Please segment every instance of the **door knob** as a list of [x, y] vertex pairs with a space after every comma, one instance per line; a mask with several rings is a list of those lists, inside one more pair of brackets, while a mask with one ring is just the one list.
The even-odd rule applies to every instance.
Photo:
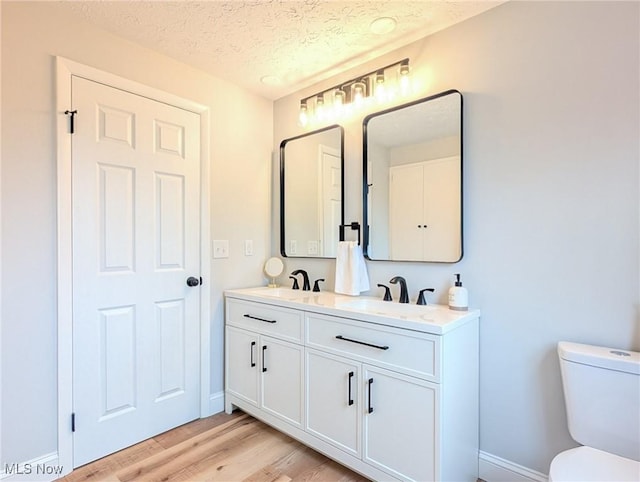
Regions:
[[197, 285], [201, 284], [201, 279], [196, 278], [192, 276], [186, 280], [186, 282], [187, 286], [192, 287], [199, 286]]

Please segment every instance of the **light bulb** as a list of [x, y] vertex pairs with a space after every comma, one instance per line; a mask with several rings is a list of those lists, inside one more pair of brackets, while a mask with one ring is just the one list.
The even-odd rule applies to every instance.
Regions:
[[400, 91], [403, 96], [409, 94], [410, 88], [410, 83], [409, 72], [410, 72], [408, 59], [401, 62], [400, 68]]
[[384, 71], [381, 70], [376, 73], [375, 79], [376, 83], [375, 90], [375, 95], [376, 99], [380, 104], [386, 100], [385, 87], [384, 83], [385, 79]]
[[362, 80], [354, 83], [352, 87], [353, 93], [353, 102], [356, 107], [362, 106], [364, 102], [365, 92], [366, 87]]
[[407, 60], [403, 60], [400, 65], [400, 75], [408, 75], [410, 71], [408, 58]]
[[316, 99], [316, 116], [319, 121], [323, 121], [325, 118], [326, 113], [325, 110], [324, 102], [324, 98], [322, 94], [319, 94]]
[[410, 92], [410, 80], [408, 75], [405, 75], [400, 77], [400, 87], [401, 95], [405, 96], [409, 94]]
[[299, 122], [301, 126], [305, 127], [307, 124], [309, 119], [308, 116], [308, 112], [307, 107], [306, 100], [302, 100], [300, 104], [299, 118]]
[[346, 93], [341, 89], [336, 89], [334, 92], [333, 100], [334, 109], [334, 113], [337, 118], [341, 117], [344, 111], [344, 106], [346, 97]]

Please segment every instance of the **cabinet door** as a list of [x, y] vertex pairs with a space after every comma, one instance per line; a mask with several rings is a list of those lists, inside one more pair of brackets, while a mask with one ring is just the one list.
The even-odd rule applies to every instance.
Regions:
[[321, 439], [355, 456], [360, 458], [360, 419], [361, 415], [360, 406], [360, 365], [343, 358], [307, 349], [306, 358], [307, 375], [306, 380], [306, 405], [307, 409], [306, 430]]
[[303, 347], [269, 337], [263, 336], [260, 340], [259, 352], [261, 369], [261, 405], [264, 410], [280, 418], [297, 427], [302, 429], [303, 411]]
[[226, 326], [227, 373], [227, 390], [233, 394], [256, 406], [258, 405], [258, 369], [259, 365], [258, 361], [259, 337], [253, 333], [232, 327]]
[[404, 480], [435, 481], [437, 476], [437, 469], [438, 407], [439, 385], [365, 365], [363, 369], [364, 402], [364, 460], [389, 474]]

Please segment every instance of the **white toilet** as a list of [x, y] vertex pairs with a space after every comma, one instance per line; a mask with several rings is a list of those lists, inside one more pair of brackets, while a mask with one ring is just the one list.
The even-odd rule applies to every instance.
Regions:
[[557, 455], [550, 464], [549, 482], [573, 481], [578, 482], [640, 482], [640, 353], [566, 342], [559, 342], [558, 347], [569, 431], [573, 439], [584, 446], [565, 451]]

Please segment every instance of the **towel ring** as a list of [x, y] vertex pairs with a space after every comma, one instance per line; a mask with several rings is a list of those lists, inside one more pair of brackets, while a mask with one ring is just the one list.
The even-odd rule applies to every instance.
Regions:
[[358, 245], [362, 244], [361, 243], [361, 227], [359, 223], [357, 222], [352, 222], [348, 224], [343, 224], [339, 226], [340, 230], [340, 241], [344, 241], [345, 235], [345, 228], [349, 227], [352, 231], [353, 230], [357, 231]]

